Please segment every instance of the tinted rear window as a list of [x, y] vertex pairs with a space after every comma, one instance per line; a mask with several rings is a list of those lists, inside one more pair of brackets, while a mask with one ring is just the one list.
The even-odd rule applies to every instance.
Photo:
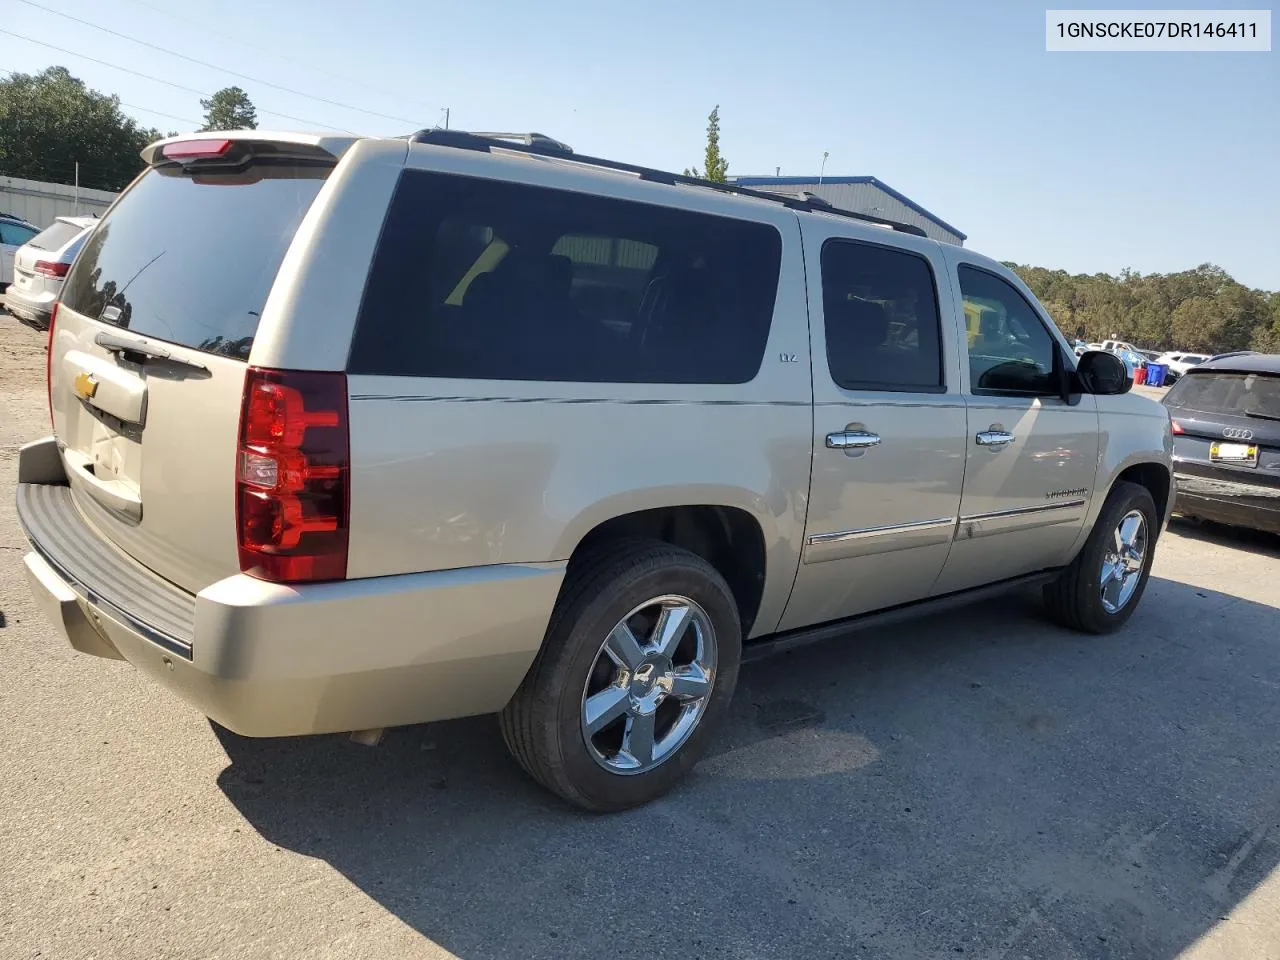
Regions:
[[1168, 407], [1186, 409], [1205, 413], [1255, 417], [1280, 420], [1280, 376], [1254, 373], [1203, 373], [1190, 373], [1182, 378], [1171, 388], [1164, 401]]
[[72, 310], [140, 334], [216, 354], [247, 359], [262, 309], [284, 255], [301, 220], [323, 184], [329, 167], [288, 164], [260, 164], [236, 173], [185, 175], [176, 167], [153, 169], [131, 188], [87, 241], [66, 283], [62, 302]]
[[597, 382], [740, 383], [752, 380], [760, 366], [774, 308], [781, 253], [781, 235], [768, 225], [579, 193], [409, 170], [402, 179], [386, 223], [366, 291], [349, 364], [352, 373], [429, 377]]
[[58, 220], [36, 236], [30, 242], [32, 246], [42, 250], [53, 251], [57, 250], [81, 232], [82, 228], [70, 223]]

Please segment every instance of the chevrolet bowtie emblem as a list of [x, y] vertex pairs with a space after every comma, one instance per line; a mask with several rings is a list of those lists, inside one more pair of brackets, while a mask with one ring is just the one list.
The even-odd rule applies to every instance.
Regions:
[[90, 399], [94, 396], [99, 385], [99, 383], [90, 373], [82, 372], [76, 376], [74, 383], [74, 388], [77, 395], [86, 400]]

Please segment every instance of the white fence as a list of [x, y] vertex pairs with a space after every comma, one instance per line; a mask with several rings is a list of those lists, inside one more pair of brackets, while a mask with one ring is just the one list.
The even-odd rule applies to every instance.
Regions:
[[4, 176], [0, 176], [0, 212], [18, 216], [41, 228], [48, 226], [57, 216], [80, 215], [101, 215], [118, 195], [111, 192]]

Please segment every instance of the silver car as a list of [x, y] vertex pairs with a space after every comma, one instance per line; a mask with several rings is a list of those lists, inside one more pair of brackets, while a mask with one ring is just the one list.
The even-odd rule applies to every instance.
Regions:
[[[1074, 629], [1103, 634], [1124, 625], [1140, 600], [1172, 501], [1169, 415], [1158, 403], [1134, 394], [1118, 358], [1093, 351], [1078, 359], [1019, 278], [995, 261], [890, 221], [577, 154], [555, 140], [430, 131], [394, 140], [241, 132], [162, 140], [143, 151], [149, 169], [116, 201], [75, 262], [52, 323], [50, 365], [53, 435], [21, 449], [17, 510], [32, 547], [24, 562], [44, 613], [79, 651], [128, 660], [221, 724], [249, 737], [360, 730], [496, 712], [513, 755], [540, 783], [584, 809], [619, 810], [661, 795], [697, 762], [726, 712], [743, 656], [848, 633], [854, 628], [1038, 583], [1052, 617]], [[985, 321], [969, 335], [965, 308]]]

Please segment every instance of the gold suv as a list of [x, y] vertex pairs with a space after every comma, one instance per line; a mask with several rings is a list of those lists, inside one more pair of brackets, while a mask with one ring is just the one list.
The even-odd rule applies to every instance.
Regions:
[[428, 131], [398, 140], [279, 135], [250, 130], [162, 140], [143, 151], [148, 167], [93, 230], [67, 279], [49, 331], [50, 436], [21, 449], [18, 513], [32, 546], [24, 562], [42, 609], [78, 651], [127, 660], [231, 730], [251, 736], [360, 731], [496, 711], [515, 758], [546, 787], [586, 809], [618, 810], [659, 796], [697, 761], [726, 711], [743, 656], [850, 631], [855, 626], [1038, 582], [1051, 615], [1071, 628], [1100, 633], [1121, 627], [1139, 602], [1172, 500], [1169, 416], [1161, 405], [1134, 394], [1118, 357], [1074, 352], [1024, 285], [1003, 265], [902, 224], [833, 209], [811, 197], [779, 197], [579, 155], [552, 139]]

